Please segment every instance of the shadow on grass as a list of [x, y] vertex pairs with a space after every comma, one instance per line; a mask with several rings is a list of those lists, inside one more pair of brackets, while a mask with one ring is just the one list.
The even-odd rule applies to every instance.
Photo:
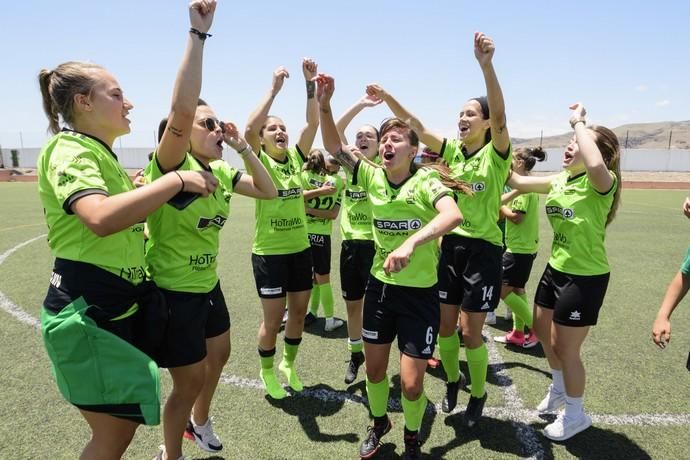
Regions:
[[[331, 434], [321, 432], [316, 418], [332, 416], [341, 410], [345, 402], [345, 398], [327, 398], [299, 397], [298, 393], [296, 396], [288, 397], [281, 400], [274, 400], [266, 395], [266, 399], [273, 407], [277, 408], [290, 415], [295, 416], [301, 425], [304, 432], [311, 441], [318, 442], [331, 442], [344, 441], [352, 443], [356, 443], [360, 437], [355, 433], [349, 433]], [[326, 384], [319, 384], [311, 387], [304, 387], [312, 392], [323, 391], [325, 395], [339, 392]]]
[[304, 332], [309, 334], [328, 339], [346, 339], [349, 337], [347, 327], [347, 322], [343, 319], [344, 324], [340, 327], [334, 331], [328, 332], [324, 330], [325, 318], [319, 317], [316, 321], [304, 327]]
[[558, 445], [564, 446], [568, 453], [579, 459], [609, 459], [614, 458], [642, 460], [653, 458], [636, 443], [625, 435], [611, 430], [593, 426], [570, 439], [562, 442], [551, 441], [543, 435], [542, 429], [556, 417], [548, 416], [544, 423], [537, 423], [532, 425], [536, 432], [540, 442], [543, 446]]
[[[458, 413], [446, 417], [444, 423], [454, 429], [456, 436], [444, 445], [431, 448], [426, 458], [438, 459], [445, 458], [456, 458], [462, 450], [455, 450], [470, 442], [479, 441], [482, 448], [486, 450], [485, 458], [491, 458], [493, 452], [518, 456], [534, 455], [535, 451], [528, 453], [515, 437], [515, 425], [510, 421], [496, 419], [484, 417], [472, 428], [467, 428], [463, 421], [464, 413]], [[548, 444], [542, 441], [541, 449], [544, 453], [543, 458], [549, 459], [553, 457]]]

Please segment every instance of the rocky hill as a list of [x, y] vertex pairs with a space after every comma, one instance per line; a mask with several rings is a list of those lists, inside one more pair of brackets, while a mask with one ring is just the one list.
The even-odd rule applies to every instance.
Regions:
[[[626, 147], [626, 136], [627, 138], [627, 148], [634, 149], [667, 149], [669, 145], [669, 137], [671, 137], [671, 149], [690, 149], [690, 120], [686, 121], [626, 124], [613, 129], [618, 136], [622, 146]], [[557, 148], [565, 146], [572, 135], [572, 131], [560, 135], [544, 137], [542, 143], [543, 148]], [[528, 139], [513, 138], [513, 146], [539, 146], [539, 137]]]

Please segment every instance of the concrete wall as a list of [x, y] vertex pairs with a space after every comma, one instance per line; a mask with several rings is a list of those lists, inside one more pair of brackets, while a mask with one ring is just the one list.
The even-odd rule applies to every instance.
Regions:
[[[623, 151], [622, 158], [622, 171], [661, 171], [690, 172], [690, 150], [673, 149], [669, 150], [659, 150], [632, 149]], [[147, 148], [123, 148], [114, 150], [124, 168], [136, 169], [144, 167], [148, 161], [147, 156], [151, 150]], [[556, 171], [561, 169], [561, 163], [564, 149], [547, 149], [547, 159], [543, 162], [536, 165], [534, 171]], [[36, 161], [40, 148], [26, 148], [20, 151], [19, 159], [21, 167], [33, 169], [36, 165]], [[233, 166], [237, 168], [243, 168], [243, 163], [237, 154], [232, 150], [226, 148], [224, 152], [224, 158]], [[5, 166], [10, 167], [11, 163], [10, 150], [3, 147], [2, 153]]]

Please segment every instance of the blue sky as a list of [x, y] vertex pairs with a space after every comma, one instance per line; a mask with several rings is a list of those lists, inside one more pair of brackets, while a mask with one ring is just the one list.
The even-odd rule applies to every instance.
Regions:
[[[686, 2], [670, 1], [641, 2], [597, 1], [407, 1], [228, 1], [220, 0], [210, 37], [206, 46], [202, 95], [222, 118], [235, 121], [243, 128], [251, 111], [269, 88], [273, 69], [283, 64], [291, 73], [271, 112], [283, 117], [294, 141], [303, 125], [305, 91], [300, 65], [303, 55], [316, 59], [320, 70], [336, 76], [336, 90], [332, 105], [338, 115], [362, 95], [367, 82], [379, 82], [431, 127], [445, 135], [454, 136], [458, 108], [470, 97], [484, 94], [483, 78], [472, 51], [472, 32], [481, 30], [494, 38], [497, 47], [494, 62], [505, 95], [509, 132], [515, 137], [528, 137], [566, 132], [569, 102], [583, 100], [593, 121], [613, 127], [623, 123], [690, 119], [690, 29], [687, 25], [690, 9]], [[153, 133], [159, 119], [167, 114], [174, 78], [187, 37], [188, 23], [187, 0], [58, 1], [3, 2], [0, 54], [5, 64], [0, 72], [0, 144], [7, 147], [17, 143], [20, 130], [26, 147], [39, 145], [45, 137], [46, 120], [43, 114], [36, 76], [41, 67], [51, 68], [65, 60], [89, 60], [105, 66], [115, 75], [135, 107], [131, 116], [133, 133], [121, 140], [123, 146], [150, 146], [153, 142]], [[389, 114], [379, 106], [360, 115], [353, 124], [378, 123]]]

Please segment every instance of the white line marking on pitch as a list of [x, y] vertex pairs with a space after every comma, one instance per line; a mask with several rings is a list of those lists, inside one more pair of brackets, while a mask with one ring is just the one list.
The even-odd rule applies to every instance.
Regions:
[[[536, 459], [539, 452], [543, 452], [535, 431], [528, 423], [544, 422], [545, 421], [536, 410], [526, 409], [512, 380], [507, 374], [507, 370], [494, 343], [490, 341], [486, 343], [489, 351], [489, 359], [493, 369], [497, 369], [495, 375], [507, 407], [485, 407], [484, 414], [489, 417], [506, 420], [510, 420], [518, 433], [518, 439], [528, 455]], [[690, 425], [690, 414], [635, 414], [623, 415], [591, 414], [594, 423], [606, 425], [655, 426], [681, 426]], [[292, 397], [308, 397], [327, 402], [342, 402], [360, 404], [368, 404], [366, 397], [344, 391], [332, 390], [321, 388], [314, 389], [306, 388], [300, 393], [294, 393]], [[0, 291], [0, 308], [21, 322], [40, 330], [40, 321], [15, 304]], [[258, 380], [226, 374], [221, 374], [221, 383], [241, 388], [263, 391], [263, 384]], [[0, 265], [13, 253], [39, 239], [44, 238], [45, 233], [24, 242], [0, 254]], [[392, 411], [402, 411], [400, 399], [391, 398], [387, 407]], [[428, 412], [442, 413], [440, 402], [427, 407]], [[465, 410], [458, 407], [451, 413], [459, 413]]]
[[[525, 406], [513, 381], [508, 374], [508, 370], [493, 340], [490, 335], [486, 345], [488, 350], [490, 367], [493, 371], [500, 389], [503, 395], [506, 407], [503, 411], [508, 413], [508, 418], [516, 432], [516, 438], [522, 449], [522, 453], [525, 457], [537, 459], [541, 459], [545, 458], [545, 453], [535, 429], [526, 423], [525, 418], [519, 416]], [[484, 331], [487, 335], [491, 332], [484, 326]]]
[[[40, 321], [25, 311], [15, 304], [0, 290], [0, 309], [2, 309], [21, 322], [30, 326], [40, 329]], [[19, 244], [1, 254], [0, 255], [0, 265], [11, 255], [18, 250], [30, 244], [35, 241], [46, 237], [46, 234], [42, 234]]]

